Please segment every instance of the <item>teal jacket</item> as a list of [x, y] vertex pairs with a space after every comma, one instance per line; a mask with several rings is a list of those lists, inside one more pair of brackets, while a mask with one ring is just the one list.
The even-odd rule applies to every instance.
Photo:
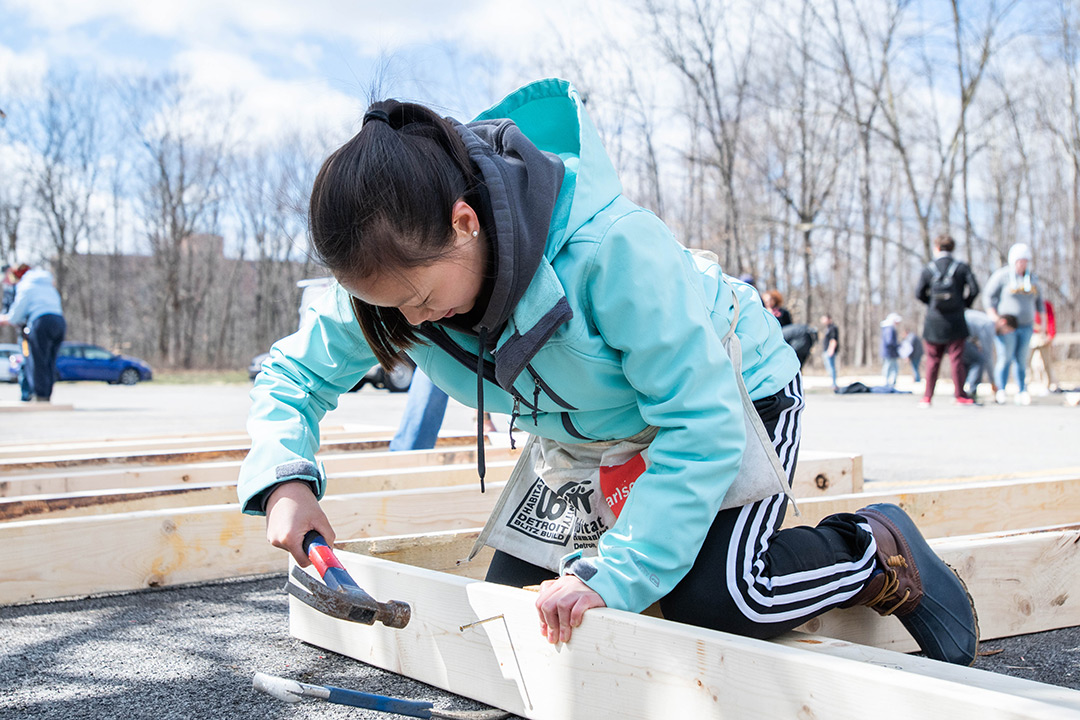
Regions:
[[[499, 331], [492, 350], [483, 352], [485, 411], [519, 414], [517, 428], [566, 443], [627, 438], [653, 425], [659, 429], [649, 451], [650, 467], [636, 482], [615, 525], [602, 537], [586, 583], [611, 607], [639, 611], [670, 592], [690, 568], [740, 464], [746, 441], [741, 402], [733, 367], [721, 343], [733, 314], [732, 292], [738, 293], [741, 309], [736, 331], [743, 348], [743, 377], [751, 399], [761, 399], [782, 390], [800, 370], [794, 351], [783, 341], [780, 326], [751, 287], [723, 275], [719, 266], [684, 249], [659, 218], [622, 197], [620, 183], [576, 91], [567, 81], [543, 80], [518, 90], [478, 118], [480, 126], [494, 118], [509, 118], [538, 149], [562, 161], [563, 173], [539, 263]], [[297, 333], [274, 344], [252, 391], [253, 406], [248, 425], [253, 447], [241, 470], [238, 493], [245, 512], [260, 513], [267, 489], [292, 478], [308, 481], [321, 498], [326, 480], [315, 464], [319, 421], [375, 362], [352, 313], [347, 294], [337, 285], [314, 304]], [[437, 326], [425, 334], [437, 340], [407, 351], [434, 383], [465, 405], [477, 406], [478, 338], [473, 334]]]

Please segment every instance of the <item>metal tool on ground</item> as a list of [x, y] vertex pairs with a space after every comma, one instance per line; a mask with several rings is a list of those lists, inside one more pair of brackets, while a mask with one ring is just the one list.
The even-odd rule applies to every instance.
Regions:
[[472, 711], [443, 710], [437, 709], [430, 702], [409, 700], [327, 686], [308, 684], [259, 672], [253, 677], [253, 688], [288, 703], [297, 703], [306, 698], [320, 699], [333, 703], [420, 718], [442, 718], [450, 720], [502, 720], [511, 716], [508, 712], [496, 709]]
[[335, 618], [371, 625], [378, 621], [391, 628], [405, 628], [411, 617], [411, 609], [408, 604], [400, 601], [379, 602], [358, 586], [341, 564], [323, 537], [317, 531], [308, 531], [303, 540], [303, 548], [325, 584], [319, 582], [298, 567], [293, 567], [291, 576], [299, 585], [287, 581], [286, 591], [317, 611]]

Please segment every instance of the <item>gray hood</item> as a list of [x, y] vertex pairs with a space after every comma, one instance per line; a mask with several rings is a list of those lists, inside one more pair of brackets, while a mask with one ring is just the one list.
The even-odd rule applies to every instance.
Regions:
[[558, 156], [539, 150], [511, 120], [499, 119], [474, 122], [466, 125], [450, 120], [463, 141], [470, 158], [477, 168], [488, 193], [489, 209], [494, 226], [495, 276], [488, 304], [476, 329], [487, 328], [489, 337], [497, 336], [531, 282], [544, 254], [552, 214], [564, 175], [564, 165]]

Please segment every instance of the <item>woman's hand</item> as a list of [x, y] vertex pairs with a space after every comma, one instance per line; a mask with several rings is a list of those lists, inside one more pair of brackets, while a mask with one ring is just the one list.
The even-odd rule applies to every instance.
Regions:
[[288, 550], [302, 568], [311, 564], [302, 548], [303, 538], [309, 530], [317, 530], [329, 544], [333, 545], [335, 534], [308, 483], [301, 481], [290, 481], [281, 484], [272, 492], [266, 503], [267, 539], [273, 546]]
[[577, 577], [572, 575], [565, 575], [556, 580], [549, 580], [542, 583], [540, 593], [536, 603], [541, 622], [541, 631], [547, 638], [550, 643], [567, 642], [571, 639], [572, 628], [580, 626], [585, 610], [607, 606], [602, 598]]

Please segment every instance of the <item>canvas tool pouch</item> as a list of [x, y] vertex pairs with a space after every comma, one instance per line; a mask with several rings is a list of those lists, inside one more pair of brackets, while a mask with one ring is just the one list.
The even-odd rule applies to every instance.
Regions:
[[[558, 572], [563, 556], [578, 552], [587, 557], [596, 555], [598, 540], [615, 522], [636, 479], [649, 468], [648, 449], [659, 429], [653, 426], [629, 438], [585, 443], [564, 443], [531, 435], [469, 557], [470, 561], [485, 544], [525, 561]], [[739, 315], [739, 302], [733, 292], [735, 307], [731, 326], [722, 342], [731, 358], [742, 401], [747, 442], [739, 472], [724, 498], [720, 510], [738, 507], [781, 493], [790, 494], [786, 473], [772, 445], [772, 441], [748, 395], [741, 374], [742, 349], [734, 331]]]

